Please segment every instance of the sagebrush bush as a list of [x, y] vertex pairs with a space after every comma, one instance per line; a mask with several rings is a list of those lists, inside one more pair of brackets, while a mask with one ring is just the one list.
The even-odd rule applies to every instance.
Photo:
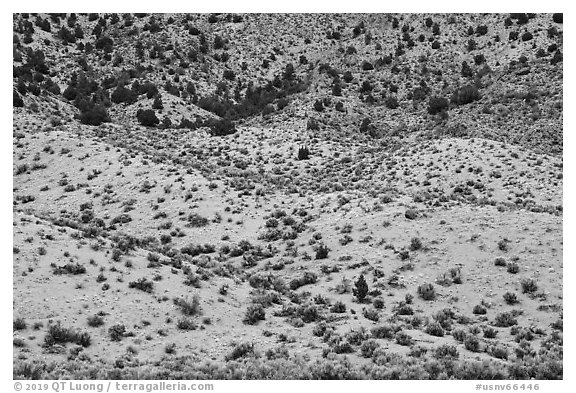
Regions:
[[406, 333], [401, 331], [402, 332], [398, 332], [395, 336], [397, 345], [398, 344], [404, 346], [410, 346], [414, 344], [414, 340], [411, 336]]
[[439, 360], [448, 358], [452, 359], [456, 359], [459, 357], [459, 353], [457, 348], [455, 346], [447, 344], [443, 344], [441, 345], [435, 349], [434, 353], [434, 357]]
[[480, 94], [476, 86], [472, 85], [466, 85], [454, 91], [454, 92], [451, 98], [451, 103], [458, 105], [465, 105], [480, 99]]
[[464, 345], [467, 350], [474, 352], [478, 352], [480, 348], [480, 343], [478, 338], [474, 335], [467, 335], [464, 340]]
[[125, 325], [121, 324], [116, 324], [112, 326], [107, 330], [112, 341], [121, 341], [123, 337], [125, 337], [126, 333], [126, 329]]
[[516, 294], [515, 293], [507, 292], [502, 296], [507, 304], [512, 305], [519, 303], [519, 300]]
[[373, 337], [380, 339], [390, 339], [394, 338], [396, 332], [398, 331], [396, 327], [391, 325], [384, 325], [380, 326], [377, 326], [371, 329], [371, 333]]
[[22, 318], [15, 318], [13, 322], [13, 330], [17, 330], [16, 331], [20, 330], [24, 330], [27, 328], [27, 324], [25, 320]]
[[526, 293], [531, 294], [535, 293], [538, 289], [537, 283], [534, 279], [526, 278], [521, 281], [521, 283], [522, 293]]
[[177, 328], [181, 330], [196, 330], [198, 326], [197, 324], [194, 320], [187, 318], [182, 318], [177, 321]]
[[503, 312], [498, 314], [495, 318], [494, 325], [498, 327], [509, 327], [517, 324], [517, 320], [511, 312]]
[[82, 332], [71, 328], [62, 327], [60, 321], [49, 326], [47, 334], [44, 339], [44, 346], [49, 347], [58, 344], [74, 343], [83, 347], [88, 347], [91, 343], [91, 339], [90, 335], [86, 332]]
[[243, 320], [244, 324], [253, 325], [257, 323], [262, 320], [265, 320], [265, 310], [261, 304], [251, 304], [247, 309]]
[[318, 260], [319, 259], [326, 259], [330, 250], [326, 245], [322, 244], [318, 246], [318, 247], [316, 250], [316, 254], [315, 258]]
[[147, 127], [153, 127], [159, 124], [160, 122], [155, 113], [154, 110], [150, 109], [145, 110], [139, 109], [136, 114], [137, 119], [140, 124]]
[[425, 329], [425, 332], [430, 335], [438, 337], [443, 337], [444, 335], [444, 330], [441, 325], [441, 324], [435, 321], [428, 324]]
[[191, 301], [188, 297], [184, 298], [174, 298], [173, 300], [174, 304], [180, 307], [183, 314], [189, 316], [199, 315], [201, 311], [200, 308], [200, 298], [197, 294], [193, 295]]
[[104, 320], [102, 316], [98, 315], [94, 315], [89, 317], [88, 316], [87, 322], [89, 327], [98, 327], [104, 325]]
[[423, 284], [418, 287], [418, 295], [424, 300], [431, 301], [429, 300], [434, 300], [436, 296], [435, 290], [433, 285], [429, 283], [425, 283], [427, 284]]
[[228, 361], [236, 360], [242, 358], [249, 356], [256, 356], [254, 344], [249, 342], [245, 342], [241, 343], [235, 345], [233, 349], [230, 353], [226, 355], [225, 360]]
[[129, 284], [129, 288], [134, 288], [148, 293], [152, 293], [154, 284], [153, 282], [144, 277], [141, 278], [135, 281], [130, 282]]
[[428, 106], [428, 113], [434, 115], [447, 110], [449, 105], [449, 101], [446, 98], [442, 97], [432, 97], [429, 99]]

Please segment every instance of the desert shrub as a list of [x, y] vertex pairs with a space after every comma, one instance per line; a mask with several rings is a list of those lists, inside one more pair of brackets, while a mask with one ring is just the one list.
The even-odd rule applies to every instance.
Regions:
[[310, 152], [307, 146], [303, 146], [298, 148], [298, 160], [305, 160], [309, 159]]
[[319, 124], [317, 120], [313, 118], [309, 118], [307, 121], [307, 130], [319, 130]]
[[451, 98], [451, 103], [458, 105], [464, 105], [475, 101], [480, 99], [480, 94], [477, 88], [473, 85], [466, 85], [454, 91], [454, 92]]
[[391, 109], [395, 109], [399, 107], [399, 104], [397, 98], [393, 96], [388, 96], [385, 101], [385, 104], [387, 108]]
[[188, 298], [174, 298], [173, 301], [175, 305], [180, 307], [183, 314], [188, 316], [199, 315], [200, 313], [200, 299], [198, 295], [193, 295], [192, 300]]
[[100, 36], [102, 37], [98, 38], [95, 44], [95, 48], [99, 50], [103, 50], [107, 53], [111, 53], [113, 49], [113, 41], [110, 37], [104, 36]]
[[363, 342], [360, 347], [360, 351], [362, 356], [366, 358], [371, 358], [376, 350], [380, 347], [380, 346], [377, 341], [373, 340], [374, 339], [370, 339]]
[[377, 311], [377, 310], [370, 308], [366, 309], [363, 309], [363, 315], [365, 318], [374, 322], [378, 322], [380, 317]]
[[112, 341], [121, 341], [123, 337], [125, 337], [126, 333], [126, 329], [125, 325], [121, 324], [116, 324], [112, 326], [107, 330]]
[[110, 98], [113, 103], [119, 104], [121, 103], [132, 104], [136, 102], [138, 98], [138, 94], [132, 90], [127, 88], [123, 86], [118, 86], [111, 95]]
[[485, 25], [480, 25], [476, 28], [475, 32], [477, 36], [481, 36], [486, 35], [488, 31], [488, 27]]
[[521, 39], [523, 41], [528, 41], [532, 39], [533, 37], [533, 35], [529, 32], [527, 31], [522, 34]]
[[27, 328], [27, 324], [23, 318], [17, 318], [13, 320], [13, 330], [19, 331], [17, 330], [23, 330]]
[[538, 287], [535, 280], [533, 279], [523, 279], [521, 282], [522, 293], [527, 293], [531, 294], [537, 291]]
[[313, 322], [319, 319], [320, 317], [320, 313], [319, 315], [318, 308], [313, 304], [307, 304], [305, 305], [299, 306], [296, 311], [296, 315], [305, 323], [308, 323]]
[[193, 257], [203, 254], [207, 254], [214, 253], [215, 251], [215, 246], [210, 244], [200, 245], [189, 244], [189, 245], [182, 247], [180, 250], [181, 253], [189, 255]]
[[372, 301], [373, 306], [377, 309], [383, 309], [385, 305], [384, 300], [383, 300], [379, 298], [377, 298]]
[[554, 65], [558, 63], [563, 61], [563, 56], [561, 51], [560, 50], [556, 50], [550, 62], [551, 65]]
[[311, 272], [304, 272], [303, 276], [300, 277], [295, 279], [291, 280], [290, 285], [290, 289], [295, 290], [301, 287], [306, 285], [313, 284], [317, 281], [317, 276], [315, 273]]
[[396, 333], [395, 337], [396, 339], [396, 343], [403, 346], [410, 346], [414, 344], [414, 341], [412, 337], [406, 333], [402, 331]]
[[500, 257], [497, 257], [499, 258], [496, 258], [494, 264], [496, 265], [494, 266], [499, 266], [503, 267], [507, 265], [507, 264], [504, 258]]
[[428, 113], [434, 115], [447, 110], [449, 105], [449, 103], [447, 99], [443, 97], [432, 97], [429, 99], [428, 108]]
[[478, 352], [480, 347], [480, 343], [478, 338], [474, 335], [467, 335], [465, 339], [464, 340], [464, 345], [467, 350], [474, 352]]
[[315, 259], [319, 260], [320, 259], [325, 259], [328, 257], [329, 249], [326, 245], [322, 244], [316, 249], [316, 252]]
[[409, 247], [411, 251], [416, 251], [421, 249], [422, 247], [422, 243], [420, 239], [416, 237], [412, 238], [410, 243], [410, 247]]
[[441, 325], [441, 324], [435, 321], [428, 324], [425, 329], [425, 332], [430, 335], [438, 337], [443, 337], [444, 335], [444, 330]]
[[106, 109], [101, 105], [94, 105], [93, 107], [84, 111], [80, 114], [79, 119], [81, 123], [87, 125], [98, 126], [106, 122], [110, 122], [110, 118], [108, 114]]
[[330, 309], [331, 312], [336, 313], [345, 313], [346, 311], [346, 306], [343, 302], [339, 301], [338, 301], [332, 305]]
[[153, 102], [152, 107], [152, 109], [159, 110], [163, 109], [164, 108], [161, 96], [160, 95], [156, 95]]
[[487, 311], [485, 307], [481, 305], [475, 305], [473, 309], [473, 314], [479, 315], [483, 315], [487, 313]]
[[494, 357], [498, 359], [507, 360], [509, 355], [508, 350], [502, 345], [492, 345], [487, 349], [487, 353]]
[[394, 307], [394, 311], [395, 315], [413, 315], [414, 311], [412, 307], [405, 302], [401, 301]]
[[396, 327], [391, 325], [384, 325], [380, 326], [372, 327], [371, 332], [372, 336], [379, 339], [390, 339], [394, 338], [396, 332], [398, 331]]
[[517, 324], [517, 320], [511, 312], [504, 312], [497, 314], [494, 323], [494, 325], [498, 327], [509, 327]]
[[451, 359], [458, 359], [459, 355], [458, 349], [455, 346], [447, 344], [443, 344], [441, 345], [435, 349], [434, 353], [434, 357], [439, 360], [448, 358]]
[[552, 17], [553, 21], [554, 22], [560, 24], [564, 23], [563, 22], [563, 13], [554, 13]]
[[53, 273], [56, 275], [69, 274], [73, 275], [77, 275], [86, 273], [86, 267], [78, 263], [69, 263], [63, 266], [55, 266], [53, 269]]
[[49, 347], [58, 344], [74, 343], [83, 347], [87, 347], [91, 345], [91, 340], [90, 336], [87, 332], [83, 332], [70, 328], [62, 327], [60, 321], [49, 326], [47, 334], [44, 339], [44, 346]]
[[178, 320], [176, 325], [178, 329], [183, 330], [195, 330], [197, 329], [197, 325], [195, 321], [191, 319], [187, 318], [182, 318]]
[[374, 66], [369, 62], [364, 60], [361, 66], [362, 70], [367, 71], [373, 70], [374, 68]]
[[519, 271], [519, 266], [518, 264], [514, 262], [511, 262], [507, 264], [507, 272], [513, 274], [517, 274]]
[[254, 343], [243, 342], [245, 343], [236, 344], [231, 352], [225, 356], [225, 360], [228, 361], [238, 360], [239, 359], [250, 356], [254, 356], [255, 354]]
[[134, 288], [148, 293], [152, 293], [153, 291], [153, 282], [144, 277], [141, 278], [135, 281], [130, 282], [129, 284], [129, 288]]
[[251, 304], [253, 305], [249, 305], [246, 311], [243, 321], [246, 324], [253, 325], [257, 323], [257, 322], [261, 320], [265, 320], [265, 311], [262, 305], [260, 304]]
[[209, 220], [207, 218], [203, 217], [196, 213], [192, 213], [188, 216], [187, 220], [188, 222], [187, 226], [194, 227], [203, 227], [208, 225], [209, 224]]
[[159, 124], [160, 120], [156, 117], [154, 110], [150, 109], [145, 110], [139, 109], [136, 114], [137, 119], [141, 125], [148, 127], [153, 127]]
[[497, 330], [491, 327], [486, 327], [485, 329], [484, 327], [483, 334], [485, 338], [487, 338], [491, 339], [496, 337], [498, 332]]
[[517, 296], [515, 293], [507, 292], [502, 296], [507, 304], [512, 305], [519, 303], [519, 301]]
[[361, 274], [358, 279], [354, 284], [353, 293], [359, 302], [363, 302], [367, 295], [369, 291], [369, 289], [363, 274]]
[[87, 320], [88, 326], [93, 327], [98, 327], [104, 325], [104, 321], [103, 317], [97, 314], [87, 318]]
[[454, 339], [459, 342], [463, 342], [467, 335], [465, 331], [462, 329], [455, 329], [453, 330], [452, 330], [451, 334]]
[[429, 283], [427, 283], [419, 286], [417, 291], [418, 291], [419, 298], [420, 297], [424, 300], [434, 300], [436, 296], [435, 290], [433, 285]]

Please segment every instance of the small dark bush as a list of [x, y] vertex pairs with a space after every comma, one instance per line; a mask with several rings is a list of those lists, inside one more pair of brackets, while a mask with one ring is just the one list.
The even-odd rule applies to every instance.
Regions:
[[478, 338], [474, 335], [470, 334], [469, 336], [468, 334], [464, 340], [464, 345], [467, 350], [474, 352], [478, 352], [480, 347], [480, 343]]
[[181, 330], [196, 330], [198, 326], [197, 326], [196, 322], [191, 319], [187, 318], [183, 318], [177, 321], [177, 328]]
[[130, 282], [129, 284], [129, 288], [135, 288], [148, 293], [152, 293], [153, 291], [153, 282], [144, 277], [141, 278], [135, 281]]
[[22, 318], [16, 318], [13, 322], [13, 330], [23, 330], [27, 328], [27, 325], [24, 319]]
[[443, 337], [444, 335], [444, 330], [442, 327], [438, 322], [435, 321], [428, 324], [425, 329], [425, 332], [433, 336], [439, 337]]
[[83, 347], [87, 347], [91, 345], [91, 340], [90, 335], [86, 332], [82, 332], [75, 330], [71, 328], [66, 328], [62, 327], [59, 321], [57, 323], [49, 326], [47, 335], [45, 337], [44, 342], [44, 346], [50, 347], [56, 344], [65, 344], [69, 342], [74, 343]]
[[88, 321], [88, 326], [93, 327], [98, 327], [104, 325], [104, 320], [102, 316], [98, 315], [94, 315], [89, 317], [88, 316], [87, 323]]
[[308, 148], [309, 147], [304, 146], [303, 147], [299, 147], [298, 152], [298, 160], [306, 160], [309, 158], [310, 152]]
[[363, 302], [367, 295], [369, 291], [369, 289], [363, 274], [361, 274], [358, 279], [354, 284], [353, 293], [356, 297], [359, 302]]
[[502, 296], [507, 304], [512, 305], [519, 303], [519, 301], [517, 296], [515, 293], [507, 292]]
[[108, 331], [110, 337], [112, 341], [121, 341], [124, 336], [125, 336], [126, 332], [126, 327], [122, 324], [117, 324], [112, 326], [111, 326]]
[[315, 258], [318, 260], [319, 259], [325, 259], [328, 257], [329, 249], [326, 245], [321, 244], [317, 249]]
[[563, 22], [563, 13], [554, 13], [552, 17], [552, 18], [555, 23], [562, 24]]
[[475, 305], [473, 309], [473, 314], [479, 315], [483, 315], [487, 313], [487, 311], [485, 307], [481, 305]]
[[183, 314], [188, 316], [199, 315], [200, 313], [200, 299], [198, 295], [193, 295], [192, 300], [188, 298], [174, 298], [173, 300], [174, 304], [180, 307]]
[[535, 280], [531, 279], [523, 279], [521, 282], [522, 293], [527, 293], [531, 294], [536, 292], [538, 288], [538, 287]]
[[504, 312], [498, 314], [495, 319], [494, 324], [497, 327], [508, 327], [513, 326], [517, 324], [517, 320], [511, 312]]
[[263, 306], [260, 304], [251, 304], [253, 305], [249, 305], [246, 311], [243, 321], [246, 324], [253, 325], [257, 323], [257, 322], [261, 320], [265, 320], [265, 312]]
[[428, 283], [427, 284], [423, 284], [418, 287], [418, 295], [424, 300], [434, 300], [436, 296], [434, 287], [432, 284]]
[[150, 109], [145, 110], [139, 109], [136, 114], [137, 119], [141, 125], [148, 127], [153, 127], [159, 124], [160, 120], [156, 117], [154, 110]]
[[464, 105], [475, 101], [480, 99], [480, 94], [477, 88], [473, 85], [467, 85], [456, 90], [452, 95], [451, 102], [456, 105]]

